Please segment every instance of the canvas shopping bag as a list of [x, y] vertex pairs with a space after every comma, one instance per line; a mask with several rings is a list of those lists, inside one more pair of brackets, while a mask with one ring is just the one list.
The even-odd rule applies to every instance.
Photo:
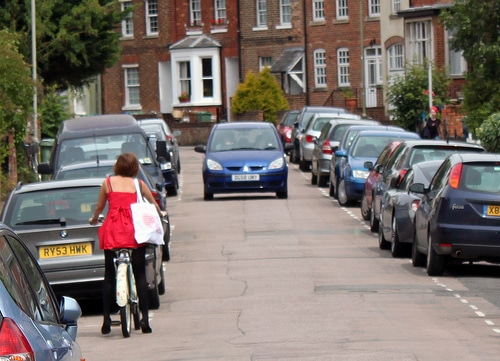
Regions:
[[136, 241], [140, 244], [145, 243], [150, 243], [160, 245], [164, 245], [164, 233], [161, 220], [156, 209], [155, 205], [149, 203], [143, 198], [138, 179], [134, 178], [137, 195], [137, 203], [132, 203], [131, 208], [132, 218], [134, 226], [135, 236]]

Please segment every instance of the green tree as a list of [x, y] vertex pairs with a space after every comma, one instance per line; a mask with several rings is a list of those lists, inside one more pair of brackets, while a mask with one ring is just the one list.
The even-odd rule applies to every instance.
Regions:
[[[117, 0], [53, 0], [49, 1], [36, 1], [37, 14], [36, 18], [37, 48], [37, 61], [38, 73], [46, 86], [55, 85], [59, 88], [65, 88], [69, 86], [79, 87], [85, 84], [94, 76], [102, 73], [105, 69], [114, 65], [119, 59], [121, 49], [120, 44], [120, 34], [116, 30], [121, 20], [125, 19], [131, 9], [121, 12]], [[31, 16], [30, 1], [22, 0], [0, 0], [0, 28], [6, 28], [21, 35], [20, 42], [20, 50], [26, 61], [31, 63]]]
[[[389, 112], [395, 124], [412, 131], [419, 131], [422, 123], [422, 116], [428, 112], [429, 105], [428, 90], [429, 86], [428, 75], [428, 63], [422, 64], [407, 64], [405, 75], [394, 79], [394, 82], [389, 86], [388, 93], [389, 102], [393, 108]], [[449, 82], [446, 70], [432, 66], [432, 88], [434, 94], [433, 101], [434, 105], [444, 105], [448, 102], [447, 93]]]
[[54, 86], [53, 87], [46, 89], [42, 100], [38, 109], [40, 114], [41, 130], [42, 137], [54, 138], [62, 121], [70, 117], [66, 110], [68, 107], [67, 97], [60, 94]]
[[235, 114], [241, 114], [247, 111], [258, 110], [264, 110], [264, 120], [276, 124], [277, 118], [277, 111], [289, 109], [289, 105], [279, 85], [276, 80], [272, 75], [269, 68], [265, 67], [257, 76], [250, 70], [247, 74], [244, 83], [240, 83], [234, 96], [232, 102], [232, 109]]
[[487, 118], [480, 126], [477, 130], [477, 136], [480, 140], [483, 147], [489, 152], [500, 153], [500, 113], [494, 113]]
[[500, 63], [500, 34], [498, 27], [500, 20], [500, 1], [468, 0], [457, 0], [452, 7], [440, 14], [440, 20], [454, 33], [449, 45], [456, 51], [461, 51], [468, 64], [468, 68], [466, 76], [466, 82], [463, 89], [464, 97], [463, 108], [467, 115], [467, 124], [473, 133], [489, 115], [500, 111]]

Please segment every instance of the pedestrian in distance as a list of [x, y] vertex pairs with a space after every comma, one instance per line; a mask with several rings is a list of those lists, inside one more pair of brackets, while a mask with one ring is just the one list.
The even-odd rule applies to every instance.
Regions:
[[[148, 317], [148, 286], [146, 276], [145, 243], [139, 245], [134, 238], [134, 228], [130, 205], [137, 202], [137, 196], [134, 181], [139, 172], [139, 163], [135, 153], [123, 153], [118, 157], [114, 167], [114, 175], [107, 178], [102, 183], [93, 217], [88, 220], [91, 225], [97, 225], [99, 215], [103, 210], [107, 201], [108, 205], [108, 212], [104, 221], [98, 231], [100, 243], [100, 248], [104, 250], [105, 260], [105, 274], [103, 284], [103, 324], [101, 330], [101, 334], [109, 334], [111, 330], [111, 322], [110, 313], [116, 299], [115, 295], [116, 289], [116, 275], [114, 261], [116, 249], [133, 249], [131, 261], [137, 289], [141, 314], [142, 318], [140, 324], [143, 333], [152, 333]], [[142, 194], [150, 204], [155, 204], [161, 218], [167, 214], [161, 210], [155, 201], [148, 187], [140, 180]]]
[[435, 106], [431, 106], [429, 114], [425, 121], [425, 125], [420, 134], [421, 138], [426, 139], [442, 139], [441, 130], [441, 121], [436, 117], [439, 113], [439, 108]]

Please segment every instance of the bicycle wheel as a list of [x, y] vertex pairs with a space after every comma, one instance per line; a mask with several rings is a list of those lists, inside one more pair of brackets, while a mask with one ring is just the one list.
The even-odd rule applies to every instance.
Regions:
[[131, 306], [128, 302], [125, 306], [121, 307], [120, 308], [120, 317], [122, 334], [124, 338], [128, 338], [130, 336], [131, 330], [132, 319], [131, 318]]
[[138, 303], [132, 303], [131, 306], [132, 316], [133, 314], [134, 328], [135, 330], [139, 330], [140, 328], [140, 318], [139, 307]]

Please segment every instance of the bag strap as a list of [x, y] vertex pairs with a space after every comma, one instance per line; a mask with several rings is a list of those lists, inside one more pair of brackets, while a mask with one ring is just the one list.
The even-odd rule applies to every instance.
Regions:
[[137, 203], [145, 202], [143, 198], [142, 191], [139, 182], [140, 181], [136, 178], [134, 178], [134, 182], [136, 190], [137, 198]]

